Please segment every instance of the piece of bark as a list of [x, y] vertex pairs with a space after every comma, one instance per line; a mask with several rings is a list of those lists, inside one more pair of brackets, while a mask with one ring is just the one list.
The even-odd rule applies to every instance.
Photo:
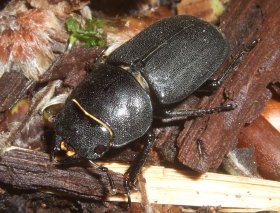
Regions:
[[20, 213], [29, 213], [33, 212], [40, 213], [59, 213], [63, 212], [67, 213], [76, 212], [90, 213], [101, 212], [114, 212], [123, 213], [127, 212], [125, 205], [117, 205], [122, 203], [96, 201], [89, 199], [84, 200], [68, 197], [51, 194], [40, 192], [34, 192], [28, 191], [18, 192], [17, 194], [10, 191], [0, 195], [0, 212], [7, 213], [13, 212]]
[[155, 131], [156, 141], [157, 139], [156, 145], [155, 143], [155, 148], [159, 154], [161, 160], [162, 160], [173, 163], [176, 161], [176, 157], [177, 153], [176, 145], [174, 142], [176, 139], [179, 133], [179, 129], [178, 126], [172, 126], [168, 127], [162, 128], [157, 128]]
[[15, 212], [20, 213], [27, 212], [56, 213], [61, 212], [58, 210], [63, 208], [63, 212], [70, 212], [78, 209], [80, 210], [79, 206], [75, 200], [71, 200], [66, 198], [62, 198], [58, 196], [52, 194], [28, 192], [15, 194], [11, 193], [5, 193], [2, 195], [0, 195], [0, 211], [6, 213], [11, 212]]
[[29, 89], [33, 86], [34, 86], [34, 82], [32, 80], [28, 80], [22, 73], [16, 72], [7, 72], [9, 73], [4, 73], [2, 77], [0, 79], [0, 112], [6, 111], [7, 110], [17, 101], [24, 95], [26, 94]]
[[87, 48], [76, 47], [70, 50], [72, 51], [60, 55], [51, 66], [43, 75], [39, 80], [40, 83], [46, 82], [57, 79], [65, 79], [65, 84], [70, 86], [75, 87], [83, 80], [86, 74], [86, 66], [89, 65], [99, 57], [103, 50], [103, 49], [99, 47], [95, 47]]
[[[42, 191], [46, 191], [58, 194], [63, 194], [74, 197], [101, 200], [109, 194], [110, 187], [106, 173], [92, 168], [79, 166], [68, 167], [64, 165], [59, 166], [50, 161], [50, 157], [48, 154], [36, 151], [25, 149], [15, 149], [8, 151], [1, 157], [0, 166], [0, 183], [19, 189]], [[113, 172], [109, 172], [114, 182], [119, 193], [124, 193], [123, 184], [123, 176]]]
[[[62, 83], [59, 79], [56, 81], [50, 82], [48, 85], [40, 89], [33, 97], [29, 106], [27, 110], [21, 118], [19, 122], [15, 122], [14, 124], [10, 125], [9, 124], [8, 132], [0, 132], [0, 155], [2, 155], [16, 140], [20, 139], [21, 134], [25, 127], [28, 128], [28, 124], [30, 123], [43, 107], [50, 99], [54, 95], [56, 88], [60, 87]], [[36, 129], [35, 127], [35, 132], [38, 131], [38, 133], [43, 130], [41, 130], [38, 125]], [[20, 143], [24, 145], [24, 142]], [[5, 122], [5, 120], [2, 121]]]
[[[262, 39], [253, 50], [246, 54], [236, 70], [213, 95], [202, 98], [199, 105], [192, 108], [206, 108], [220, 105], [224, 101], [228, 99], [232, 100], [238, 104], [237, 109], [227, 112], [223, 112], [187, 121], [183, 130], [178, 137], [177, 144], [179, 149], [178, 158], [181, 163], [199, 172], [204, 172], [212, 168], [217, 168], [221, 163], [224, 157], [230, 149], [236, 146], [238, 136], [244, 125], [252, 122], [260, 113], [262, 109], [271, 95], [267, 88], [270, 83], [280, 81], [280, 73], [278, 69], [280, 62], [280, 41], [278, 38], [280, 34], [280, 18], [280, 2], [276, 0], [265, 1], [253, 0], [244, 0], [240, 1], [232, 1], [227, 11], [221, 19], [221, 28], [225, 34], [229, 41], [231, 51], [229, 55], [233, 56], [243, 49], [244, 44], [248, 44], [254, 39]], [[225, 64], [229, 64], [230, 59], [228, 59]]]
[[280, 181], [280, 133], [262, 116], [261, 116], [251, 124], [243, 129], [238, 139], [239, 140], [238, 147], [253, 147], [255, 151], [254, 152], [257, 162], [258, 170], [262, 176], [268, 179]]

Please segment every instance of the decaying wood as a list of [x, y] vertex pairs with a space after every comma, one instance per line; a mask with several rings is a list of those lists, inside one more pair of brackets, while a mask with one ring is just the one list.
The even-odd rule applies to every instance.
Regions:
[[28, 80], [24, 75], [18, 72], [10, 72], [8, 73], [4, 73], [4, 74], [0, 79], [0, 92], [1, 90], [0, 97], [0, 112], [4, 112], [4, 111], [9, 109], [15, 102], [24, 96], [27, 92], [34, 84], [33, 80]]
[[64, 79], [64, 83], [69, 86], [74, 87], [78, 85], [84, 78], [86, 74], [86, 66], [94, 62], [101, 53], [103, 49], [99, 47], [83, 48], [77, 48], [79, 47], [71, 49], [69, 52], [60, 55], [43, 75], [40, 77], [39, 82], [41, 83], [50, 81], [56, 79]]
[[22, 194], [6, 193], [0, 196], [0, 211], [3, 212], [38, 212], [44, 213], [45, 212], [53, 213], [68, 212], [66, 213], [75, 212], [85, 212], [89, 213], [100, 212], [116, 212], [120, 213], [124, 212], [125, 207], [121, 205], [117, 205], [113, 202], [103, 202], [97, 201], [93, 202], [92, 200], [79, 200], [75, 198], [70, 198], [52, 194], [39, 192], [26, 191]]
[[[147, 201], [149, 203], [180, 205], [201, 206], [208, 205], [232, 208], [242, 208], [248, 210], [280, 210], [280, 196], [278, 192], [280, 189], [280, 183], [273, 181], [212, 173], [206, 173], [202, 175], [189, 171], [183, 171], [161, 167], [154, 166], [144, 167], [142, 180], [146, 191]], [[108, 195], [109, 184], [105, 173], [88, 167], [71, 167], [67, 169], [64, 167], [59, 167], [50, 161], [49, 155], [41, 152], [24, 149], [13, 148], [4, 154], [0, 162], [0, 181], [6, 185], [11, 185], [15, 188], [49, 192], [57, 194], [67, 194], [68, 197], [73, 197], [81, 199], [87, 198], [88, 199], [101, 200]], [[124, 173], [129, 166], [116, 163], [103, 163], [103, 165], [114, 171], [110, 173], [114, 181], [119, 192], [123, 194], [123, 177], [118, 173]], [[143, 191], [132, 192], [131, 197], [133, 202], [142, 202], [143, 198]], [[127, 201], [126, 196], [108, 196], [106, 200], [115, 201]]]
[[[184, 130], [178, 135], [177, 144], [179, 149], [178, 156], [179, 161], [185, 165], [197, 171], [204, 172], [212, 168], [217, 168], [221, 163], [223, 158], [236, 144], [239, 133], [245, 124], [251, 123], [260, 113], [271, 94], [266, 87], [272, 82], [280, 82], [280, 76], [279, 68], [280, 64], [280, 40], [278, 39], [280, 35], [280, 2], [276, 0], [263, 1], [257, 0], [249, 0], [235, 1], [233, 0], [229, 6], [228, 10], [222, 18], [220, 26], [229, 40], [231, 50], [229, 55], [233, 56], [237, 54], [243, 47], [254, 39], [260, 38], [261, 40], [255, 48], [246, 55], [244, 57], [237, 69], [212, 96], [207, 96], [201, 99], [198, 105], [189, 105], [194, 108], [198, 107], [203, 108], [220, 105], [223, 101], [232, 100], [238, 104], [237, 109], [227, 112], [215, 114], [188, 121], [185, 123]], [[188, 100], [183, 104], [188, 106]], [[226, 64], [231, 60], [229, 59]]]
[[[29, 106], [28, 111], [24, 116], [19, 124], [17, 125], [12, 126], [9, 130], [9, 132], [1, 132], [0, 137], [1, 135], [0, 146], [0, 155], [2, 155], [7, 149], [9, 147], [13, 144], [14, 144], [16, 140], [20, 137], [21, 133], [31, 120], [35, 118], [38, 114], [40, 109], [48, 102], [53, 95], [55, 91], [56, 88], [60, 86], [62, 82], [59, 80], [55, 81], [53, 81], [39, 91], [37, 93], [32, 99], [30, 107]], [[7, 135], [8, 136], [3, 137], [3, 135]], [[39, 129], [38, 132], [40, 131]]]
[[[15, 148], [8, 151], [1, 157], [0, 166], [0, 183], [19, 189], [23, 189], [41, 191], [46, 191], [81, 198], [86, 198], [98, 200], [103, 200], [109, 193], [110, 186], [109, 185], [106, 173], [92, 168], [88, 165], [72, 167], [60, 166], [56, 165], [55, 163], [50, 161], [50, 157], [48, 154], [32, 150]], [[110, 173], [118, 191], [118, 192], [123, 193], [123, 179], [122, 175], [111, 172]]]

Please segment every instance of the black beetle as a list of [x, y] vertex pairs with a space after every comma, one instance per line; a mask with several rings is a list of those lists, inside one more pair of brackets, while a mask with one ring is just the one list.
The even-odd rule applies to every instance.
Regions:
[[198, 116], [209, 113], [233, 109], [235, 105], [229, 104], [214, 108], [179, 111], [166, 110], [171, 105], [182, 101], [204, 84], [208, 87], [217, 87], [229, 74], [240, 60], [244, 52], [254, 47], [255, 41], [244, 51], [237, 56], [218, 80], [208, 80], [220, 66], [228, 55], [228, 43], [222, 32], [215, 26], [191, 16], [175, 16], [161, 20], [149, 27], [111, 53], [104, 63], [99, 63], [81, 84], [77, 86], [67, 100], [64, 108], [57, 116], [55, 120], [55, 146], [53, 152], [54, 156], [58, 151], [65, 150], [68, 157], [60, 162], [65, 163], [80, 160], [94, 160], [100, 158], [111, 148], [119, 148], [147, 134], [147, 142], [143, 149], [126, 174], [125, 184], [127, 188], [135, 182], [136, 177], [144, 163], [154, 142], [153, 134], [150, 132], [154, 117], [166, 122], [185, 119], [190, 116]]

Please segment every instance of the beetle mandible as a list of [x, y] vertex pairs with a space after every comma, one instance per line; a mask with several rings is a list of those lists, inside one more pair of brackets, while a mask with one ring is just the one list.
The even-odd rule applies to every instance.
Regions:
[[217, 80], [208, 80], [224, 61], [228, 54], [229, 48], [226, 38], [218, 28], [206, 22], [191, 16], [173, 16], [157, 22], [143, 31], [111, 53], [103, 63], [97, 64], [95, 69], [76, 87], [66, 101], [64, 109], [58, 114], [54, 122], [55, 132], [55, 146], [53, 150], [53, 155], [62, 150], [67, 150], [67, 158], [61, 161], [61, 163], [83, 160], [95, 160], [104, 155], [109, 149], [122, 147], [143, 136], [147, 136], [146, 142], [136, 161], [134, 161], [125, 176], [125, 185], [128, 189], [135, 182], [137, 175], [140, 171], [155, 141], [151, 129], [154, 117], [165, 122], [183, 120], [191, 116], [198, 116], [210, 113], [234, 109], [236, 104], [228, 104], [208, 109], [199, 109], [179, 111], [169, 110], [168, 107], [185, 99], [203, 85], [214, 88], [220, 85], [225, 78], [232, 72], [244, 53], [255, 46], [256, 40], [245, 50], [240, 53]]

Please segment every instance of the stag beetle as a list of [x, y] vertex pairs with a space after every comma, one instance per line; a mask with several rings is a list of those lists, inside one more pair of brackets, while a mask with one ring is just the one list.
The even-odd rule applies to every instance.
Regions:
[[235, 109], [235, 104], [228, 104], [213, 108], [178, 111], [170, 110], [169, 107], [185, 99], [204, 84], [209, 88], [216, 88], [232, 71], [244, 53], [255, 46], [256, 40], [237, 56], [221, 76], [215, 80], [208, 80], [221, 65], [228, 54], [229, 49], [227, 40], [221, 31], [213, 25], [192, 16], [173, 16], [157, 22], [149, 27], [121, 46], [109, 55], [105, 62], [97, 64], [95, 68], [73, 91], [67, 100], [64, 108], [57, 116], [54, 123], [55, 135], [55, 145], [53, 151], [53, 155], [62, 150], [66, 151], [67, 157], [60, 163], [66, 163], [81, 160], [89, 160], [90, 162], [103, 156], [109, 149], [122, 147], [143, 136], [147, 136], [145, 145], [142, 151], [126, 173], [124, 182], [128, 192], [129, 187], [135, 182], [137, 175], [140, 171], [155, 141], [151, 129], [154, 117], [164, 122], [183, 120], [191, 116], [199, 116], [210, 113]]

